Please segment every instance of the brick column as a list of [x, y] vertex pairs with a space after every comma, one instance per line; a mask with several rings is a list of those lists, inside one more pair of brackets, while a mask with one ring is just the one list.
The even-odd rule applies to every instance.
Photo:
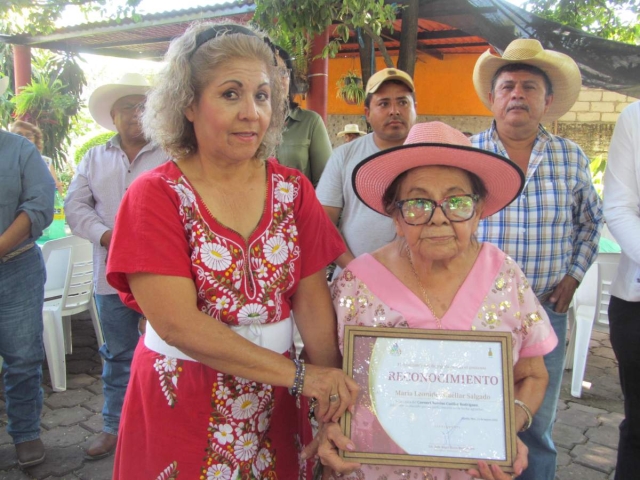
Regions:
[[14, 61], [14, 67], [15, 93], [19, 93], [19, 91], [31, 81], [31, 55], [29, 46], [17, 45], [13, 45]]
[[[309, 68], [308, 80], [309, 84], [309, 91], [307, 97], [307, 108], [316, 112], [321, 116], [326, 125], [327, 115], [328, 70], [328, 58], [320, 58], [311, 61]], [[312, 58], [322, 53], [323, 48], [327, 45], [329, 36], [328, 28], [325, 32], [315, 37], [312, 42], [311, 58]]]

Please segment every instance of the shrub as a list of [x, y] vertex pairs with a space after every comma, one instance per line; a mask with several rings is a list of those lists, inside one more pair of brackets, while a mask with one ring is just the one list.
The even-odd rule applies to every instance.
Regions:
[[109, 140], [116, 135], [116, 132], [106, 132], [91, 138], [77, 149], [75, 153], [74, 160], [76, 165], [78, 165], [89, 149], [93, 148], [93, 147], [105, 144]]

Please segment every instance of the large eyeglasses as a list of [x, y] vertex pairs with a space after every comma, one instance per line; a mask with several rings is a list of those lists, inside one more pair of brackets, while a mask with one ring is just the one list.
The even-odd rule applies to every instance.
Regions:
[[283, 67], [278, 67], [278, 72], [282, 78], [288, 78], [290, 75], [291, 70], [289, 68]]
[[475, 208], [480, 196], [473, 194], [466, 195], [457, 195], [448, 197], [439, 202], [431, 199], [421, 198], [407, 199], [396, 202], [396, 206], [400, 211], [405, 222], [410, 225], [422, 225], [428, 223], [432, 218], [437, 207], [441, 208], [446, 218], [452, 222], [462, 222], [470, 220], [475, 215]]

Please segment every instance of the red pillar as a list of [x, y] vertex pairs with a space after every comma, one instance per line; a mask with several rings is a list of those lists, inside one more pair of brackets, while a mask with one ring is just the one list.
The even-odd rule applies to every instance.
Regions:
[[15, 89], [17, 93], [25, 86], [31, 82], [31, 55], [29, 46], [19, 45], [13, 45], [14, 63], [14, 69]]
[[[322, 117], [326, 124], [327, 118], [327, 103], [328, 81], [328, 58], [321, 58], [311, 61], [309, 68], [308, 80], [309, 84], [309, 91], [307, 97], [307, 108], [316, 112]], [[328, 28], [325, 32], [315, 37], [312, 43], [311, 58], [321, 54], [323, 49], [328, 44], [329, 33]]]

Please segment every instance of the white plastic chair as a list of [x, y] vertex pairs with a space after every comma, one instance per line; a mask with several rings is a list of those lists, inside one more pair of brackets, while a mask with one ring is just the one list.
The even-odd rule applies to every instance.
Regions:
[[596, 261], [588, 271], [576, 292], [568, 317], [570, 330], [570, 339], [565, 362], [565, 369], [573, 369], [571, 385], [571, 396], [581, 398], [585, 370], [592, 330], [594, 322], [604, 325], [608, 325], [608, 308], [610, 297], [610, 286], [617, 269], [620, 257], [619, 253], [600, 253]]
[[[93, 274], [92, 245], [89, 241], [73, 236], [47, 241], [42, 248], [47, 271], [47, 282], [45, 286], [45, 298], [55, 297], [59, 293], [59, 298], [45, 301], [43, 309], [44, 332], [43, 337], [53, 391], [66, 391], [66, 353], [72, 353], [71, 329], [70, 316], [85, 311], [90, 311], [99, 346], [103, 343], [102, 334], [93, 299]], [[60, 279], [63, 279], [62, 288], [57, 288], [60, 284]]]

